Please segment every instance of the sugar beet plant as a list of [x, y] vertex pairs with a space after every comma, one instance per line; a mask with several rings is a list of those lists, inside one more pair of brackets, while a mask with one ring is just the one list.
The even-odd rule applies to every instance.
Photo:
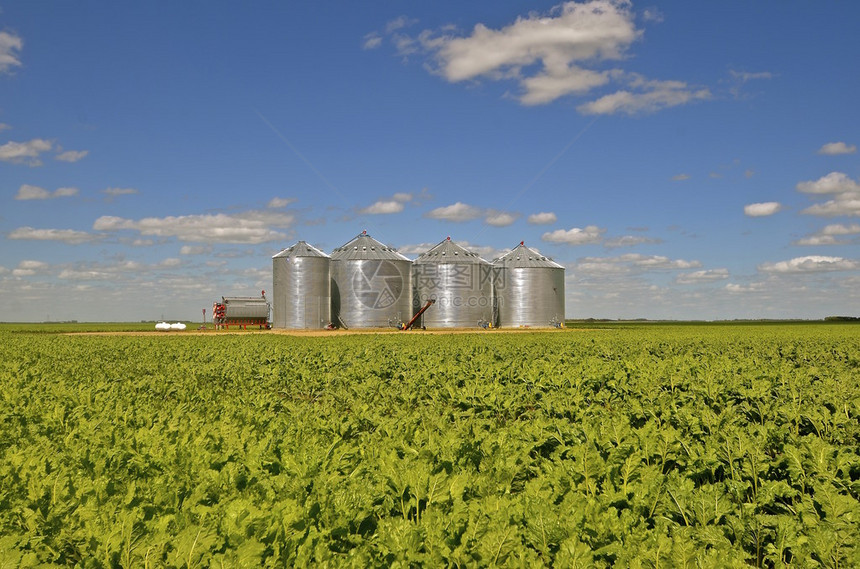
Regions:
[[860, 567], [860, 336], [854, 326], [818, 326], [652, 328], [534, 334], [352, 336], [329, 338], [266, 336], [81, 337], [3, 333], [0, 344], [0, 567], [281, 567], [302, 566], [405, 567], [409, 566], [704, 567]]

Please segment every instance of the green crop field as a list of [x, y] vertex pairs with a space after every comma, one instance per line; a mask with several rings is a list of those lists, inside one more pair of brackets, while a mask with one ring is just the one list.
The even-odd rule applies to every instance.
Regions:
[[545, 333], [432, 335], [416, 333], [315, 337], [257, 334], [69, 336], [70, 328], [0, 326], [0, 567], [406, 567], [410, 566], [603, 567], [858, 567], [860, 559], [860, 326], [847, 324], [678, 326], [646, 325], [596, 325], [591, 329]]

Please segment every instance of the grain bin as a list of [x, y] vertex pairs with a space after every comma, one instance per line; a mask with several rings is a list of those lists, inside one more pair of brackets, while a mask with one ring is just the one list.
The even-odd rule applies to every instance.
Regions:
[[564, 278], [564, 267], [551, 259], [527, 247], [521, 242], [516, 248], [493, 262], [494, 284], [494, 302], [496, 310], [496, 325], [503, 327], [547, 327], [560, 325], [564, 320], [565, 301]]
[[475, 327], [492, 319], [492, 265], [478, 255], [456, 244], [448, 238], [420, 255], [413, 263], [414, 306], [419, 307], [431, 299], [436, 300], [435, 304], [422, 315], [422, 325], [428, 327]]
[[335, 249], [331, 256], [331, 276], [332, 318], [336, 325], [352, 328], [386, 327], [395, 322], [408, 321], [412, 314], [411, 260], [363, 232], [343, 246]]
[[330, 256], [303, 241], [297, 243], [273, 256], [273, 327], [291, 329], [320, 329], [326, 327], [331, 320]]

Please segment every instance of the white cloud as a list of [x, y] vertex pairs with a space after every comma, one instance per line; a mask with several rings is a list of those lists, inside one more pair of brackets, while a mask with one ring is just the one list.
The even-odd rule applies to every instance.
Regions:
[[20, 53], [23, 47], [23, 42], [19, 35], [5, 31], [0, 31], [0, 73], [9, 73], [13, 67], [17, 67], [21, 66]]
[[[609, 71], [589, 69], [585, 67], [602, 61], [622, 59], [627, 49], [642, 33], [636, 29], [628, 1], [592, 0], [584, 3], [566, 2], [547, 15], [532, 14], [517, 19], [512, 25], [495, 30], [478, 23], [467, 37], [457, 37], [447, 30], [440, 36], [426, 31], [417, 38], [424, 49], [435, 54], [439, 74], [452, 82], [487, 78], [491, 80], [516, 79], [522, 88], [520, 102], [527, 105], [544, 104], [573, 93], [584, 93], [611, 80]], [[401, 43], [408, 50], [415, 50], [414, 40]]]
[[43, 188], [27, 184], [20, 185], [20, 187], [14, 199], [19, 200], [43, 200], [51, 198], [51, 192]]
[[185, 245], [180, 248], [180, 255], [202, 255], [211, 253], [211, 246], [193, 246]]
[[4, 123], [0, 123], [0, 132], [1, 132], [5, 130], [10, 129], [13, 127], [11, 125]]
[[625, 236], [616, 237], [611, 239], [608, 239], [603, 243], [604, 247], [611, 249], [612, 248], [629, 247], [644, 244], [655, 244], [662, 243], [661, 239], [642, 236], [625, 235]]
[[651, 21], [655, 22], [660, 23], [664, 21], [664, 16], [662, 12], [658, 9], [653, 7], [643, 10], [642, 16], [645, 21]]
[[79, 191], [78, 188], [70, 187], [62, 187], [56, 189], [53, 193], [53, 197], [70, 197], [78, 195]]
[[504, 227], [512, 225], [518, 218], [518, 214], [498, 211], [488, 211], [484, 222], [495, 227]]
[[38, 166], [42, 164], [39, 157], [42, 153], [49, 151], [53, 148], [53, 142], [45, 139], [33, 139], [26, 142], [17, 142], [11, 141], [0, 146], [0, 161], [4, 161], [14, 163], [25, 163], [32, 166]]
[[76, 162], [82, 159], [88, 155], [89, 151], [84, 150], [82, 151], [66, 151], [59, 154], [55, 157], [56, 160], [61, 161], [72, 163]]
[[455, 222], [463, 222], [477, 219], [483, 215], [484, 211], [480, 208], [459, 202], [453, 204], [433, 209], [425, 214], [427, 218], [443, 220]]
[[73, 245], [92, 242], [99, 240], [101, 236], [82, 231], [67, 229], [38, 229], [26, 226], [12, 230], [8, 235], [8, 239], [21, 240], [58, 241]]
[[32, 276], [38, 273], [45, 273], [50, 267], [48, 264], [40, 261], [32, 260], [22, 260], [15, 269], [12, 270], [12, 275], [16, 277]]
[[527, 221], [529, 224], [538, 225], [543, 225], [555, 223], [557, 220], [557, 215], [553, 212], [539, 212], [541, 213], [532, 214], [528, 216]]
[[620, 113], [631, 115], [656, 112], [663, 109], [681, 105], [700, 100], [706, 100], [712, 98], [709, 89], [697, 89], [689, 87], [684, 81], [632, 81], [631, 86], [639, 88], [642, 92], [636, 92], [628, 90], [621, 90], [576, 107], [581, 113], [586, 114], [606, 115]]
[[820, 233], [826, 235], [847, 235], [860, 234], [860, 224], [852, 223], [851, 225], [833, 224], [828, 225], [823, 228]]
[[137, 194], [138, 190], [133, 188], [129, 188], [109, 187], [101, 192], [105, 194], [110, 197], [115, 197], [125, 195], [130, 195]]
[[113, 232], [124, 230], [138, 231], [142, 235], [162, 237], [175, 237], [181, 241], [192, 242], [257, 244], [284, 239], [288, 236], [271, 228], [286, 228], [292, 226], [295, 220], [293, 215], [284, 213], [265, 211], [249, 211], [236, 214], [216, 214], [171, 216], [160, 218], [153, 217], [134, 220], [111, 216], [103, 216], [97, 219], [93, 226], [93, 230]]
[[765, 283], [753, 283], [745, 285], [734, 283], [729, 283], [723, 288], [728, 292], [738, 294], [763, 292], [766, 287]]
[[812, 235], [800, 239], [793, 242], [794, 245], [805, 246], [837, 245], [845, 244], [846, 241], [837, 239], [831, 235]]
[[845, 174], [840, 172], [832, 172], [817, 180], [798, 183], [796, 187], [798, 191], [805, 193], [816, 194], [839, 194], [860, 192], [860, 185]]
[[696, 284], [712, 282], [725, 279], [729, 277], [729, 271], [723, 267], [719, 269], [703, 270], [679, 274], [674, 281], [679, 284]]
[[849, 145], [844, 142], [832, 142], [823, 145], [818, 151], [818, 154], [829, 155], [854, 154], [857, 150], [856, 145]]
[[277, 209], [285, 207], [290, 204], [296, 201], [294, 198], [288, 198], [274, 197], [267, 203], [266, 207], [270, 209]]
[[360, 214], [370, 214], [374, 215], [381, 214], [391, 214], [403, 211], [405, 203], [413, 200], [413, 194], [405, 192], [397, 192], [389, 199], [380, 200], [369, 206], [358, 210]]
[[569, 230], [559, 229], [552, 232], [544, 233], [541, 238], [543, 241], [573, 245], [580, 245], [600, 243], [606, 230], [593, 225], [583, 228], [572, 228]]
[[762, 202], [760, 203], [753, 203], [744, 206], [744, 215], [751, 217], [760, 217], [769, 216], [778, 212], [783, 208], [779, 202]]
[[633, 254], [632, 253], [613, 257], [586, 257], [579, 260], [573, 267], [576, 272], [595, 276], [618, 275], [622, 274], [658, 271], [683, 270], [700, 267], [701, 263], [697, 261], [689, 261], [681, 259], [671, 259], [666, 256]]
[[685, 173], [681, 173], [676, 175], [671, 178], [672, 181], [684, 181], [688, 180], [692, 177], [691, 176]]
[[773, 73], [765, 71], [763, 72], [747, 72], [741, 71], [731, 70], [729, 71], [733, 78], [742, 82], [746, 82], [751, 80], [766, 79], [770, 79], [774, 77]]
[[815, 204], [805, 209], [800, 213], [826, 217], [843, 216], [860, 216], [860, 184], [841, 172], [832, 172], [817, 180], [797, 183], [797, 190], [806, 193], [816, 195], [832, 195], [833, 198], [822, 203]]
[[365, 35], [363, 45], [362, 43], [362, 48], [366, 50], [371, 50], [379, 47], [382, 43], [382, 37], [376, 32], [372, 32]]
[[764, 263], [759, 265], [758, 269], [763, 272], [774, 273], [810, 273], [836, 271], [856, 270], [860, 269], [860, 264], [857, 260], [845, 259], [840, 257], [820, 256], [804, 256], [774, 263]]
[[856, 235], [860, 234], [860, 224], [854, 223], [850, 225], [836, 224], [827, 225], [815, 234], [805, 237], [794, 242], [795, 245], [807, 246], [830, 245], [839, 245], [848, 244], [849, 241], [842, 239], [837, 239], [837, 237], [842, 236]]
[[26, 184], [20, 186], [14, 198], [17, 200], [44, 200], [53, 198], [74, 196], [78, 194], [78, 188], [65, 187], [59, 188], [52, 192], [40, 187]]
[[114, 281], [128, 282], [142, 275], [174, 269], [182, 266], [184, 262], [177, 258], [167, 258], [155, 264], [147, 264], [129, 260], [123, 260], [113, 263], [97, 263], [77, 264], [63, 268], [58, 275], [59, 279], [75, 281]]
[[365, 214], [371, 214], [375, 215], [380, 214], [390, 214], [402, 212], [405, 206], [402, 202], [394, 200], [385, 200], [381, 201], [378, 201], [367, 207], [360, 209], [358, 213]]

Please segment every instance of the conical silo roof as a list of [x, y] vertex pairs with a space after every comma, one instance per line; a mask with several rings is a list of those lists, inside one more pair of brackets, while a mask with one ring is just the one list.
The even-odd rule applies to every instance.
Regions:
[[291, 246], [282, 250], [282, 251], [272, 257], [273, 259], [278, 258], [307, 257], [319, 257], [330, 258], [327, 254], [304, 241], [299, 241]]
[[427, 251], [419, 255], [414, 264], [452, 264], [456, 263], [473, 264], [489, 264], [489, 262], [480, 257], [478, 254], [468, 250], [452, 241], [450, 237], [447, 238]]
[[380, 260], [407, 261], [411, 263], [411, 260], [398, 252], [394, 249], [381, 243], [370, 236], [363, 232], [342, 246], [335, 249], [331, 256], [332, 260], [338, 261], [361, 260]]
[[508, 253], [494, 260], [493, 265], [500, 267], [511, 268], [548, 268], [565, 269], [562, 265], [524, 245], [524, 242], [520, 242], [520, 244]]

